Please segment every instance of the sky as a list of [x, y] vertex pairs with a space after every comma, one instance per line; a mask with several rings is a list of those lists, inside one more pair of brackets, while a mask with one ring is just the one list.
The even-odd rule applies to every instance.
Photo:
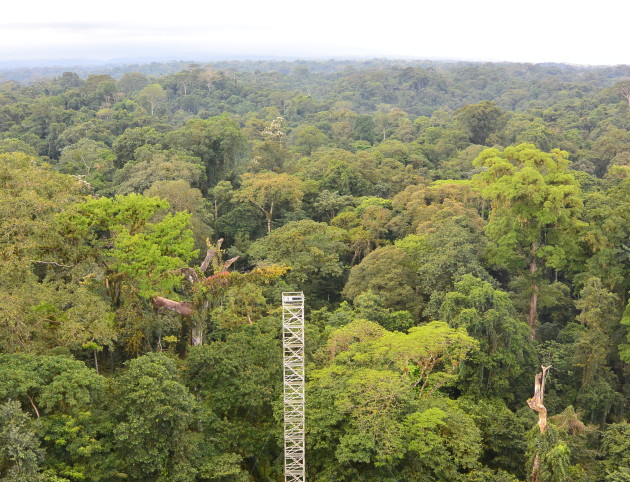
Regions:
[[576, 1], [556, 0], [478, 0], [474, 1], [450, 0], [319, 0], [315, 2], [279, 0], [183, 0], [160, 3], [155, 0], [104, 0], [97, 2], [70, 0], [13, 0], [3, 5], [0, 15], [0, 62], [26, 60], [88, 59], [102, 61], [125, 59], [192, 60], [283, 58], [392, 58], [565, 63], [585, 65], [630, 64], [627, 34], [630, 3], [623, 0]]

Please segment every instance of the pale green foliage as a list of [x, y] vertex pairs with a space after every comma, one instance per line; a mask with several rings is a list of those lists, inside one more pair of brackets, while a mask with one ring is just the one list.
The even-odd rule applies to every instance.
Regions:
[[309, 439], [318, 474], [336, 480], [332, 474], [350, 473], [345, 465], [358, 465], [366, 474], [367, 480], [381, 480], [404, 460], [405, 464], [397, 469], [415, 481], [431, 475], [450, 480], [460, 471], [476, 467], [480, 448], [480, 433], [471, 420], [458, 410], [455, 404], [441, 401], [435, 390], [451, 381], [454, 370], [476, 343], [469, 337], [438, 322], [411, 329], [409, 334], [388, 332], [378, 325], [364, 320], [358, 320], [332, 333], [328, 343], [329, 365], [310, 374], [308, 420]]
[[95, 342], [102, 346], [111, 346], [116, 338], [112, 314], [109, 306], [101, 296], [85, 284], [73, 283], [62, 283], [56, 279], [38, 283], [34, 279], [30, 281], [14, 288], [8, 298], [11, 302], [7, 309], [0, 311], [0, 323], [2, 336], [0, 340], [0, 346], [7, 352], [46, 352], [57, 347], [64, 347], [74, 351], [79, 351], [84, 343]]
[[15, 152], [20, 152], [28, 155], [33, 157], [37, 157], [37, 150], [26, 142], [22, 140], [14, 138], [5, 138], [0, 141], [0, 154], [10, 153]]
[[527, 263], [531, 257], [544, 259], [547, 265], [559, 269], [565, 267], [571, 258], [577, 231], [583, 224], [577, 218], [582, 208], [579, 186], [568, 169], [567, 152], [557, 150], [545, 154], [529, 143], [503, 149], [487, 149], [474, 162], [474, 166], [487, 167], [486, 171], [476, 176], [476, 180], [482, 187], [483, 196], [492, 201], [492, 210], [487, 230], [488, 235], [498, 243], [494, 259], [505, 266], [516, 267]]
[[103, 181], [105, 175], [110, 175], [114, 167], [113, 161], [114, 157], [114, 153], [101, 142], [97, 142], [90, 139], [81, 139], [80, 141], [64, 148], [61, 154], [59, 163], [57, 167], [61, 172], [84, 176], [88, 182], [99, 181]]
[[387, 333], [386, 329], [375, 323], [367, 320], [358, 319], [351, 322], [345, 326], [334, 331], [329, 337], [326, 348], [330, 357], [333, 358], [339, 353], [348, 349], [351, 344], [375, 339]]
[[[97, 255], [97, 261], [105, 267], [107, 276], [114, 282], [126, 277], [137, 287], [140, 296], [149, 298], [159, 293], [169, 292], [179, 284], [181, 276], [174, 271], [187, 265], [188, 261], [198, 253], [194, 249], [194, 241], [188, 226], [190, 215], [185, 213], [168, 214], [157, 222], [150, 222], [156, 213], [169, 208], [168, 202], [158, 198], [149, 198], [135, 194], [127, 196], [118, 196], [113, 199], [103, 198], [89, 200], [65, 215], [63, 221], [68, 227], [68, 240], [77, 244], [79, 257]], [[110, 246], [103, 256], [101, 249], [106, 245]]]
[[158, 197], [167, 200], [170, 205], [170, 211], [173, 215], [178, 212], [187, 212], [191, 214], [190, 221], [190, 225], [195, 241], [195, 249], [199, 249], [201, 253], [206, 247], [206, 239], [213, 238], [213, 232], [210, 226], [211, 219], [209, 202], [204, 199], [200, 190], [192, 187], [183, 179], [171, 181], [157, 181], [152, 184], [150, 188], [143, 193], [146, 197]]
[[147, 145], [136, 149], [135, 154], [137, 161], [128, 163], [114, 174], [114, 182], [117, 194], [141, 193], [150, 188], [156, 181], [185, 181], [192, 187], [200, 188], [205, 185], [206, 177], [203, 166], [198, 158], [187, 155], [171, 150], [162, 150], [157, 147]]
[[273, 221], [279, 210], [283, 208], [288, 208], [294, 210], [298, 209], [301, 204], [305, 189], [305, 185], [300, 179], [285, 173], [280, 174], [266, 171], [255, 174], [251, 174], [247, 173], [242, 176], [242, 184], [240, 189], [234, 192], [233, 199], [238, 202], [244, 202], [251, 203], [264, 214], [267, 221], [267, 231], [270, 232]]
[[138, 99], [143, 103], [148, 104], [150, 113], [152, 115], [154, 115], [155, 107], [166, 99], [167, 95], [166, 91], [162, 87], [161, 85], [154, 83], [155, 84], [150, 84], [143, 88], [138, 94]]
[[[22, 153], [0, 154], [0, 256], [3, 261], [0, 282], [4, 284], [6, 273], [15, 283], [16, 279], [15, 265], [25, 267], [45, 254], [45, 246], [51, 242], [52, 233], [50, 229], [50, 223], [56, 214], [81, 198], [82, 186], [75, 178], [56, 173], [48, 166]], [[18, 280], [29, 270], [25, 269], [17, 273]], [[14, 202], [17, 198], [21, 202]]]

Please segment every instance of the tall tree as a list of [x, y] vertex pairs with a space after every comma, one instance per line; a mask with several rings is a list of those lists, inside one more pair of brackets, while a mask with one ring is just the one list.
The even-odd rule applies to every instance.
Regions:
[[151, 117], [154, 115], [155, 108], [160, 102], [164, 101], [167, 97], [166, 91], [162, 87], [161, 85], [155, 83], [146, 86], [138, 93], [138, 97], [141, 102], [145, 102], [149, 104]]
[[486, 169], [474, 178], [480, 187], [484, 196], [492, 202], [486, 233], [497, 244], [491, 253], [492, 261], [498, 265], [524, 274], [528, 278], [530, 293], [528, 320], [532, 338], [536, 337], [538, 299], [541, 282], [540, 272], [545, 266], [559, 270], [567, 267], [576, 257], [578, 232], [584, 224], [578, 219], [582, 209], [579, 184], [568, 169], [568, 152], [553, 149], [550, 153], [542, 152], [529, 143], [500, 150], [492, 148], [484, 151], [474, 160], [474, 165]]
[[491, 101], [483, 101], [478, 104], [468, 105], [458, 110], [455, 116], [458, 121], [468, 132], [472, 144], [487, 145], [490, 135], [497, 132], [503, 124], [505, 117], [505, 113]]
[[279, 208], [286, 205], [295, 210], [300, 207], [302, 199], [304, 195], [305, 185], [300, 179], [285, 173], [280, 174], [269, 172], [263, 172], [255, 174], [243, 174], [241, 188], [234, 193], [234, 199], [238, 201], [249, 202], [258, 208], [265, 216], [267, 227], [267, 233], [271, 232], [273, 219]]

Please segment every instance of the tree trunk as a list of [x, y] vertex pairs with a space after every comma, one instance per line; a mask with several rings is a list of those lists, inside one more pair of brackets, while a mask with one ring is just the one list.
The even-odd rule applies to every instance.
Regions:
[[536, 338], [537, 330], [537, 306], [539, 287], [535, 277], [537, 273], [538, 269], [536, 254], [537, 248], [537, 243], [532, 243], [529, 269], [531, 277], [531, 285], [530, 306], [528, 318], [528, 324], [530, 328], [531, 339], [534, 340]]
[[[547, 422], [547, 410], [544, 405], [544, 390], [547, 373], [551, 366], [541, 366], [542, 371], [535, 376], [535, 388], [533, 397], [527, 400], [527, 403], [530, 408], [538, 413], [539, 419], [538, 423], [541, 434], [546, 432], [548, 427]], [[530, 482], [538, 482], [540, 479], [540, 464], [539, 455], [535, 454], [532, 466], [532, 473]]]
[[201, 346], [203, 342], [203, 331], [202, 324], [197, 320], [193, 320], [191, 324], [191, 346]]
[[267, 223], [267, 233], [269, 234], [271, 230], [271, 225], [273, 214], [274, 206], [274, 202], [272, 202], [268, 213], [266, 213]]

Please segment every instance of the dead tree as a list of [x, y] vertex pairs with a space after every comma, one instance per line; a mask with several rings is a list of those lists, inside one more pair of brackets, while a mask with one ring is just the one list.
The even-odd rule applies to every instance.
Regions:
[[[211, 291], [217, 283], [227, 288], [229, 277], [228, 269], [238, 258], [238, 256], [222, 263], [220, 255], [223, 239], [219, 239], [216, 246], [208, 246], [206, 257], [198, 269], [192, 268], [183, 268], [179, 271], [190, 283], [193, 289], [196, 289], [198, 285], [203, 285]], [[203, 316], [208, 309], [210, 304], [208, 299], [199, 300], [196, 304], [188, 301], [175, 301], [162, 297], [158, 296], [153, 299], [153, 304], [157, 307], [164, 308], [175, 312], [190, 320], [191, 328], [191, 344], [194, 346], [202, 344], [203, 338]], [[211, 262], [214, 266], [214, 274], [206, 277], [205, 272], [209, 269]]]
[[[544, 392], [547, 373], [551, 366], [541, 366], [542, 371], [535, 376], [534, 396], [527, 400], [527, 403], [530, 408], [538, 413], [539, 418], [538, 423], [541, 435], [546, 432], [548, 427], [547, 422], [547, 410], [544, 405]], [[540, 475], [540, 463], [539, 454], [535, 454], [532, 469], [531, 482], [538, 482]]]
[[[224, 300], [229, 288], [244, 282], [266, 283], [286, 273], [288, 267], [273, 265], [257, 268], [245, 273], [227, 270], [239, 259], [238, 255], [226, 261], [222, 260], [221, 252], [222, 238], [213, 246], [208, 242], [208, 248], [206, 256], [199, 268], [182, 268], [178, 271], [189, 284], [191, 297], [195, 301], [177, 301], [157, 296], [152, 301], [156, 308], [164, 308], [178, 313], [189, 323], [191, 330], [191, 345], [195, 346], [203, 344], [203, 330], [209, 310]], [[206, 272], [211, 268], [212, 274], [207, 276]]]

